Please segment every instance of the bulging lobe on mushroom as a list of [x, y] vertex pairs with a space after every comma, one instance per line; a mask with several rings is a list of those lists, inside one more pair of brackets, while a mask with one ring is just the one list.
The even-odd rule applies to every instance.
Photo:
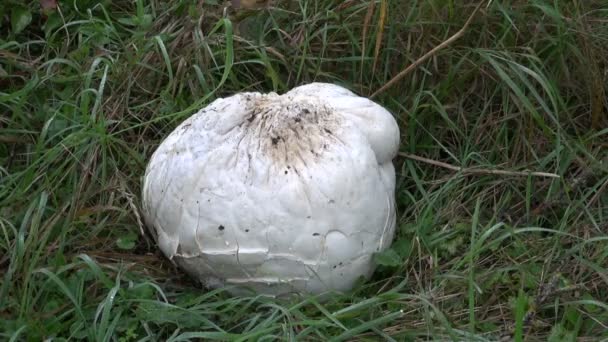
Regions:
[[300, 95], [315, 96], [320, 100], [325, 102], [349, 121], [355, 125], [364, 134], [376, 156], [376, 158], [379, 164], [391, 161], [396, 156], [400, 142], [399, 128], [394, 118], [385, 108], [366, 98], [360, 97], [345, 88], [336, 85], [323, 83], [312, 83], [292, 89], [287, 95]]

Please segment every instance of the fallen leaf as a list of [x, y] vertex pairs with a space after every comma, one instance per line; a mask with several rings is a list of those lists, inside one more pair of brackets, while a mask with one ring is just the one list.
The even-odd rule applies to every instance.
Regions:
[[40, 5], [43, 12], [49, 11], [57, 9], [58, 5], [57, 0], [40, 0]]
[[389, 248], [389, 249], [374, 254], [373, 258], [376, 263], [383, 266], [394, 267], [402, 265], [402, 259], [399, 255], [395, 250]]

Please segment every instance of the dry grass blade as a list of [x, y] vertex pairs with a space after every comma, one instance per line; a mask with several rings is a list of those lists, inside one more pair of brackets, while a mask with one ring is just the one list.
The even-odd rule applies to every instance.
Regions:
[[477, 175], [481, 174], [490, 175], [516, 176], [520, 177], [533, 176], [537, 177], [562, 178], [558, 175], [553, 173], [541, 172], [516, 171], [512, 171], [493, 169], [471, 168], [465, 168], [456, 166], [446, 163], [426, 158], [411, 154], [400, 152], [399, 155], [406, 158], [422, 162], [454, 171], [461, 172], [466, 175]]
[[373, 93], [370, 97], [371, 99], [375, 97], [389, 88], [406, 76], [417, 67], [425, 61], [434, 55], [439, 51], [448, 46], [463, 36], [475, 16], [483, 4], [482, 0], [476, 7], [465, 23], [461, 29], [449, 38], [425, 54], [417, 60], [395, 76], [388, 82], [380, 88]]
[[[369, 28], [370, 23], [375, 9], [375, 1], [370, 1], [364, 21], [363, 25], [362, 34], [362, 45], [361, 62], [361, 66], [363, 63], [364, 57], [366, 53], [367, 39], [367, 35]], [[360, 73], [360, 82], [363, 83], [363, 76], [364, 68], [362, 67]]]
[[387, 0], [382, 0], [380, 7], [380, 12], [378, 24], [378, 29], [376, 35], [374, 55], [374, 59], [372, 71], [372, 74], [374, 74], [377, 68], [380, 51], [382, 45], [383, 35], [387, 17]]

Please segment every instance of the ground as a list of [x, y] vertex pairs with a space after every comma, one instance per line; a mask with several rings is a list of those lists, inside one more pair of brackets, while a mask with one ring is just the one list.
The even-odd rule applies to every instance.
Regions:
[[445, 0], [420, 1], [273, 1], [257, 9], [223, 10], [229, 2], [181, 0], [55, 1], [6, 1], [0, 3], [0, 294], [0, 339], [39, 341], [45, 338], [122, 341], [149, 340], [418, 340], [594, 341], [608, 338], [608, 114], [606, 97], [608, 74], [608, 11], [602, 1], [485, 1], [462, 35], [373, 98], [394, 113], [403, 132], [399, 158], [394, 161], [397, 171], [398, 234], [391, 249], [375, 257], [380, 266], [372, 279], [350, 293], [334, 295], [327, 303], [308, 297], [286, 302], [258, 297], [231, 297], [223, 291], [207, 291], [184, 276], [159, 254], [139, 216], [141, 178], [149, 156], [168, 133], [189, 115], [216, 98], [242, 91], [283, 91], [313, 80], [340, 84], [368, 97], [415, 61], [461, 29], [478, 2]]

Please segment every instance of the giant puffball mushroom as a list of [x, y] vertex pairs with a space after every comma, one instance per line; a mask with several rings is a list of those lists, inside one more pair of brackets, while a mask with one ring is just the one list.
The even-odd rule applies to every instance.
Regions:
[[293, 89], [285, 94], [247, 92], [216, 100], [183, 122], [162, 142], [149, 161], [143, 184], [143, 209], [146, 222], [152, 231], [162, 252], [188, 273], [208, 287], [215, 288], [229, 285], [234, 294], [248, 288], [262, 294], [279, 295], [290, 293], [316, 294], [331, 290], [346, 291], [352, 288], [361, 276], [369, 279], [374, 269], [373, 254], [389, 247], [394, 234], [396, 219], [394, 198], [395, 172], [392, 159], [396, 156], [399, 144], [399, 129], [393, 116], [381, 106], [340, 86], [323, 83], [311, 83]]

